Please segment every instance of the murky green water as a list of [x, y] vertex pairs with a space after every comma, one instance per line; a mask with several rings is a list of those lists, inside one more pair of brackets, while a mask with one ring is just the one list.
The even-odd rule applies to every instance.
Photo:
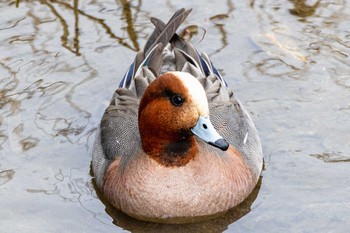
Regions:
[[[253, 1], [170, 1], [95, 1], [91, 0], [59, 1], [23, 1], [17, 9], [12, 1], [2, 0], [0, 4], [0, 232], [123, 232], [123, 229], [135, 232], [347, 232], [350, 227], [350, 57], [350, 4], [345, 1]], [[207, 222], [185, 225], [161, 225], [136, 221], [114, 210], [95, 191], [90, 174], [91, 149], [96, 127], [111, 96], [138, 49], [142, 47], [153, 28], [148, 17], [153, 16], [166, 20], [180, 7], [194, 8], [183, 26], [194, 33], [192, 39], [198, 49], [208, 53], [237, 95], [250, 111], [260, 133], [265, 157], [265, 167], [260, 185], [245, 203], [221, 217]]]

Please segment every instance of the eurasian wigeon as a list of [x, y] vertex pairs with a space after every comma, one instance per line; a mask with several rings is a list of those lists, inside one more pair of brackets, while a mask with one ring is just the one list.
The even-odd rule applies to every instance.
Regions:
[[127, 71], [102, 118], [94, 145], [92, 165], [97, 185], [108, 200], [118, 209], [135, 218], [148, 221], [175, 223], [183, 223], [198, 218], [213, 216], [226, 211], [242, 202], [254, 189], [262, 169], [262, 149], [256, 129], [249, 115], [236, 98], [206, 54], [197, 52], [192, 44], [181, 39], [175, 32], [191, 11], [182, 9], [174, 14], [167, 24], [156, 18], [150, 18], [155, 28], [147, 42], [143, 51], [138, 52], [134, 61]]

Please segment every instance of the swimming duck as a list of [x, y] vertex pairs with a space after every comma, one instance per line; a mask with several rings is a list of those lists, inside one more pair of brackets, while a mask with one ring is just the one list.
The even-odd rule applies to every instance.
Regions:
[[166, 24], [157, 18], [150, 18], [155, 27], [142, 52], [138, 52], [134, 61], [125, 74], [109, 105], [105, 111], [98, 129], [93, 149], [92, 168], [97, 185], [109, 202], [118, 209], [135, 218], [147, 221], [174, 223], [182, 223], [220, 214], [241, 203], [254, 189], [262, 169], [262, 149], [256, 129], [249, 115], [237, 99], [211, 61], [205, 53], [199, 54], [192, 44], [180, 38], [175, 32], [192, 10], [179, 9]]

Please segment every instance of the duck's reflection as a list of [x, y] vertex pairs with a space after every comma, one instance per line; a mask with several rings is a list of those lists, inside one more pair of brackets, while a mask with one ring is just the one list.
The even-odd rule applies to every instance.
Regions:
[[139, 233], [152, 232], [172, 232], [176, 233], [183, 232], [209, 232], [221, 232], [227, 229], [229, 225], [238, 220], [250, 212], [251, 206], [257, 197], [262, 183], [262, 177], [260, 177], [258, 182], [251, 194], [247, 197], [245, 201], [221, 215], [211, 219], [187, 224], [167, 224], [147, 222], [138, 220], [131, 217], [114, 208], [103, 196], [99, 191], [94, 181], [93, 182], [96, 191], [99, 198], [104, 204], [106, 208], [106, 212], [114, 219], [114, 224], [124, 229], [129, 231]]

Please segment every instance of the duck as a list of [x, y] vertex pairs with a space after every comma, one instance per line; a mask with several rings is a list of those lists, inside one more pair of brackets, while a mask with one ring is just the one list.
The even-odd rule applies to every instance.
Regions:
[[150, 20], [155, 27], [142, 50], [137, 53], [134, 61], [128, 68], [103, 115], [97, 130], [92, 155], [92, 170], [96, 185], [108, 202], [123, 213], [140, 220], [163, 223], [185, 223], [214, 217], [226, 212], [244, 201], [256, 186], [262, 170], [263, 158], [261, 143], [255, 126], [249, 114], [238, 100], [210, 59], [207, 54], [198, 52], [191, 42], [183, 40], [176, 32], [192, 10], [180, 9], [165, 23], [159, 19], [152, 17]]

